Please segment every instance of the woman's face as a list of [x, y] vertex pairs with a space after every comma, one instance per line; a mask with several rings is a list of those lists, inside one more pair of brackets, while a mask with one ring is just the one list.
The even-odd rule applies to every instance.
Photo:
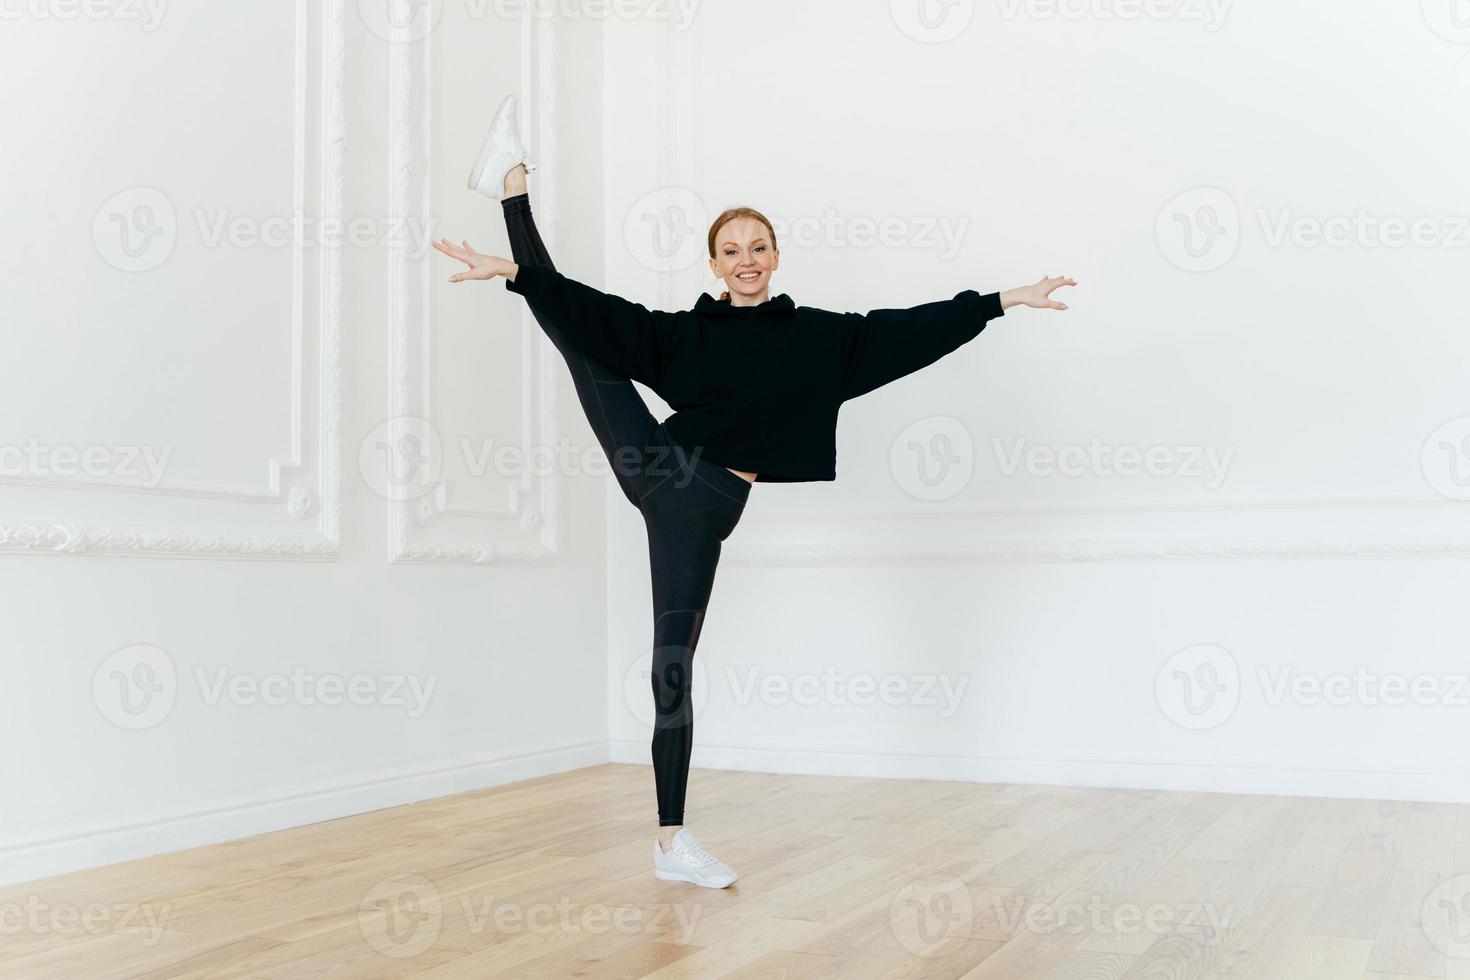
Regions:
[[733, 300], [738, 295], [758, 303], [767, 297], [771, 275], [779, 266], [779, 254], [772, 245], [767, 227], [756, 218], [740, 217], [727, 222], [716, 234], [715, 255], [710, 261], [714, 274], [725, 282]]

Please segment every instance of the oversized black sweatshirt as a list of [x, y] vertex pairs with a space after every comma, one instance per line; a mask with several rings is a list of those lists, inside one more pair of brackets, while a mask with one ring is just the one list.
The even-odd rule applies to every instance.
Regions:
[[706, 461], [757, 474], [757, 480], [777, 483], [835, 480], [835, 431], [840, 404], [926, 366], [977, 336], [989, 321], [1004, 314], [998, 293], [959, 292], [954, 298], [903, 309], [878, 309], [863, 315], [796, 306], [786, 293], [745, 308], [702, 293], [691, 311], [652, 311], [637, 303], [595, 289], [548, 268], [523, 264], [506, 288], [523, 296], [533, 310], [606, 367], [647, 385], [675, 410], [664, 424], [675, 440]]

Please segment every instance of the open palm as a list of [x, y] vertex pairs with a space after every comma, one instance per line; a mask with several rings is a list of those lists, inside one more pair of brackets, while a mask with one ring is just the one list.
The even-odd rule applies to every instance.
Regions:
[[433, 243], [435, 249], [465, 264], [469, 270], [451, 276], [449, 282], [459, 282], [469, 280], [488, 280], [500, 275], [506, 275], [515, 269], [515, 263], [505, 258], [477, 253], [467, 241], [462, 241], [458, 247], [445, 238]]
[[1067, 304], [1050, 299], [1052, 292], [1062, 286], [1074, 286], [1078, 284], [1075, 279], [1060, 277], [1046, 277], [1029, 286], [1020, 288], [1017, 292], [1019, 301], [1029, 307], [1040, 309], [1068, 310]]

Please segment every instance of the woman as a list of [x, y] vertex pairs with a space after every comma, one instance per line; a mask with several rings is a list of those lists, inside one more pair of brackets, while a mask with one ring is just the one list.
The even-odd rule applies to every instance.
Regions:
[[[654, 612], [652, 683], [656, 714], [652, 746], [660, 832], [653, 849], [655, 875], [717, 889], [736, 881], [736, 872], [706, 852], [682, 823], [692, 742], [690, 683], [692, 661], [710, 597], [721, 546], [742, 515], [753, 483], [835, 480], [835, 428], [840, 404], [921, 368], [978, 335], [988, 321], [1014, 306], [1066, 310], [1050, 293], [1076, 281], [1058, 276], [1000, 293], [962, 292], [950, 300], [857, 315], [796, 306], [786, 293], [770, 298], [768, 284], [780, 261], [773, 227], [760, 213], [743, 207], [722, 213], [709, 230], [710, 268], [728, 287], [719, 300], [702, 293], [690, 311], [659, 312], [569, 279], [555, 270], [532, 220], [525, 176], [537, 168], [520, 141], [513, 96], [504, 99], [470, 179], [470, 187], [502, 202], [513, 259], [491, 256], [442, 240], [434, 247], [468, 266], [449, 281], [505, 279], [508, 289], [523, 296], [570, 369], [578, 397], [623, 493], [644, 517], [649, 545]], [[676, 410], [662, 424], [651, 415], [631, 381], [644, 382]]]

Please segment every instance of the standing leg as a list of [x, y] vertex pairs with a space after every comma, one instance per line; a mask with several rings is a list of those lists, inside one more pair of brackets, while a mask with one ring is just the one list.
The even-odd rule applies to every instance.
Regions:
[[648, 534], [654, 620], [651, 681], [655, 707], [655, 724], [651, 747], [661, 828], [682, 826], [693, 735], [692, 671], [694, 656], [710, 599], [723, 541], [735, 529], [749, 493], [735, 493], [732, 480], [743, 485], [744, 481], [711, 463], [691, 462], [677, 478], [656, 482], [645, 496], [642, 510]]
[[[538, 315], [540, 326], [563, 356], [571, 373], [579, 401], [620, 487], [629, 501], [638, 507], [645, 451], [650, 433], [658, 424], [632, 382], [591, 357]], [[518, 264], [555, 268], [534, 223], [528, 194], [522, 193], [504, 198], [502, 205], [514, 261]]]
[[[721, 549], [720, 540], [689, 527], [659, 525], [650, 521], [649, 541], [654, 603], [654, 633], [651, 670], [656, 722], [651, 745], [660, 827], [682, 827], [693, 739], [692, 669], [694, 656], [709, 600]], [[652, 496], [677, 491], [658, 490]]]

